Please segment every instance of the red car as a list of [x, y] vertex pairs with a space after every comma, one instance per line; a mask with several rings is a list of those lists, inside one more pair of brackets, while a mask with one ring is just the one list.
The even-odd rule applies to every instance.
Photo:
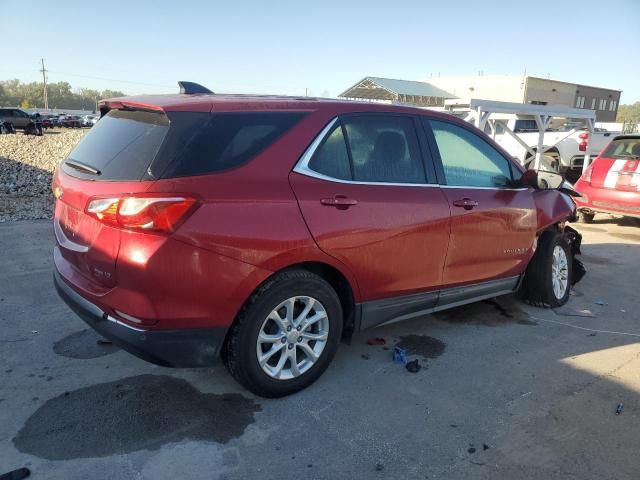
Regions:
[[[313, 99], [216, 95], [192, 86], [197, 93], [106, 100], [101, 103], [102, 118], [59, 166], [52, 185], [55, 196], [55, 283], [62, 298], [94, 329], [135, 355], [165, 366], [206, 366], [221, 358], [235, 378], [258, 395], [283, 396], [310, 385], [328, 367], [342, 337], [359, 330], [517, 291], [520, 287], [530, 302], [555, 307], [567, 301], [572, 280], [572, 238], [564, 224], [575, 215], [575, 203], [563, 192], [538, 188], [535, 171], [526, 172], [482, 132], [455, 117], [415, 108], [369, 103]], [[548, 175], [544, 185], [560, 184], [563, 178]]]
[[586, 170], [574, 187], [583, 196], [576, 199], [580, 221], [591, 224], [596, 212], [611, 213], [640, 218], [640, 135], [621, 135], [614, 138]]

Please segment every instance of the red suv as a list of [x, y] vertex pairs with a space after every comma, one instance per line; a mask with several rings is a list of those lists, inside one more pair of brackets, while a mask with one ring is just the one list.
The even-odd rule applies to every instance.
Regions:
[[[135, 355], [161, 365], [181, 367], [210, 365], [221, 357], [234, 377], [251, 391], [264, 396], [283, 396], [305, 387], [319, 377], [332, 360], [341, 338], [355, 331], [521, 290], [530, 302], [555, 307], [567, 301], [572, 280], [572, 247], [565, 223], [576, 212], [572, 199], [560, 191], [537, 188], [536, 171], [525, 172], [509, 155], [475, 127], [451, 116], [421, 109], [379, 104], [317, 99], [194, 94], [185, 94], [115, 99], [101, 102], [102, 118], [59, 166], [52, 184], [55, 197], [55, 283], [62, 298], [94, 329]], [[542, 183], [550, 186], [554, 180], [548, 175]]]

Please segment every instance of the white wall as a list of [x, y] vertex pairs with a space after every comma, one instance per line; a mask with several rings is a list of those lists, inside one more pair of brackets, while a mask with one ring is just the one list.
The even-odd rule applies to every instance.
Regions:
[[524, 99], [525, 87], [525, 83], [522, 76], [510, 75], [485, 75], [481, 76], [453, 76], [431, 77], [423, 80], [461, 98], [471, 98], [500, 101], [522, 103]]

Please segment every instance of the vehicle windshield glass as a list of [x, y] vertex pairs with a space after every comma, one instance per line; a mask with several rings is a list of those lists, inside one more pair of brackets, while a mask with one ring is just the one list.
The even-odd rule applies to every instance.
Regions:
[[602, 157], [613, 158], [617, 158], [640, 157], [640, 136], [635, 138], [625, 138], [612, 141], [601, 155]]

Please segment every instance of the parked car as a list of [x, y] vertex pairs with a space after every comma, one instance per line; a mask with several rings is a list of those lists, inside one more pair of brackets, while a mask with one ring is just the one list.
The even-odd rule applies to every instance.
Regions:
[[[553, 169], [566, 176], [569, 180], [574, 181], [578, 179], [581, 173], [585, 154], [587, 150], [594, 155], [598, 154], [616, 134], [602, 129], [597, 129], [590, 135], [586, 129], [581, 130], [576, 125], [568, 124], [566, 126], [546, 131], [543, 140], [544, 149], [543, 166], [548, 169]], [[507, 121], [507, 125], [518, 137], [520, 142], [508, 133], [498, 124], [495, 141], [513, 155], [527, 168], [531, 168], [535, 158], [523, 147], [522, 142], [535, 150], [538, 142], [539, 131], [535, 119], [514, 118]]]
[[582, 197], [576, 199], [580, 220], [586, 223], [591, 223], [597, 212], [611, 213], [640, 218], [640, 135], [617, 135], [587, 169], [575, 185], [576, 190], [581, 193]]
[[51, 116], [43, 116], [42, 120], [41, 121], [43, 128], [46, 129], [53, 128], [54, 124], [52, 119], [54, 118]]
[[[536, 171], [526, 171], [476, 127], [451, 116], [417, 108], [358, 102], [225, 95], [189, 94], [118, 99], [101, 103], [102, 117], [61, 164], [54, 175], [55, 217], [54, 282], [62, 299], [93, 328], [128, 351], [157, 364], [178, 367], [211, 365], [221, 357], [234, 378], [257, 395], [277, 397], [308, 387], [328, 367], [344, 334], [512, 292], [520, 288], [531, 303], [556, 307], [567, 302], [572, 278], [573, 234], [564, 225], [575, 214], [575, 203], [561, 190], [539, 189]], [[549, 189], [561, 185], [562, 177], [552, 174], [544, 178]]]
[[19, 108], [9, 107], [0, 108], [0, 122], [11, 123], [15, 129], [23, 129], [33, 122], [33, 117], [27, 112]]
[[99, 117], [95, 115], [85, 115], [82, 119], [82, 126], [85, 127], [92, 127], [97, 121]]
[[60, 125], [67, 128], [81, 128], [82, 126], [82, 117], [75, 115], [66, 115], [68, 116], [60, 117]]

